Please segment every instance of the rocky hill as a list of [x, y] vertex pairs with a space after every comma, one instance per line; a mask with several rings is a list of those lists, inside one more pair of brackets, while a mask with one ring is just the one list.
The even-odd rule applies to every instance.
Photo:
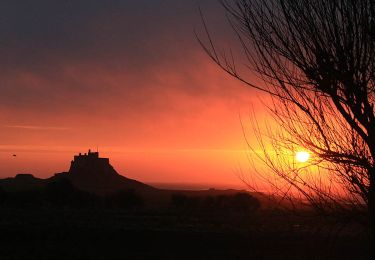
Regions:
[[51, 177], [46, 179], [39, 179], [30, 174], [19, 174], [13, 178], [0, 179], [0, 186], [6, 191], [15, 191], [35, 189], [44, 187], [48, 183], [62, 179], [67, 179], [71, 181], [73, 185], [82, 190], [98, 194], [105, 194], [121, 190], [131, 190], [140, 193], [145, 193], [158, 190], [157, 189], [138, 181], [120, 175], [111, 165], [108, 158], [100, 158], [98, 152], [91, 152], [89, 149], [88, 153], [76, 155], [72, 161], [69, 171], [67, 172], [58, 173]]

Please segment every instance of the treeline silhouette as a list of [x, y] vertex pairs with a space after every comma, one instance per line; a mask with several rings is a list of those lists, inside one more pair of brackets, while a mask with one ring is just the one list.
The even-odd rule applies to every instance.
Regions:
[[81, 190], [74, 186], [70, 180], [63, 178], [46, 184], [44, 188], [18, 191], [6, 191], [0, 187], [0, 207], [19, 207], [23, 208], [54, 207], [80, 208], [97, 207], [127, 209], [132, 209], [143, 206], [143, 200], [141, 196], [137, 194], [132, 190], [119, 190], [106, 195], [99, 195]]
[[[118, 209], [139, 209], [144, 208], [148, 200], [133, 190], [118, 190], [105, 195], [99, 195], [79, 189], [67, 178], [62, 178], [48, 183], [43, 188], [15, 191], [7, 191], [0, 187], [0, 207], [35, 208], [51, 207], [76, 208], [95, 208]], [[261, 205], [258, 199], [245, 192], [230, 194], [208, 195], [189, 195], [182, 193], [172, 193], [168, 195], [169, 199], [169, 209], [183, 213], [216, 213], [221, 212], [221, 214], [226, 213], [243, 214], [252, 213], [258, 210]]]
[[223, 212], [240, 213], [238, 214], [251, 213], [257, 211], [261, 205], [258, 199], [245, 192], [241, 192], [231, 195], [204, 196], [188, 196], [184, 194], [176, 193], [171, 196], [171, 207], [176, 209], [192, 211], [209, 211], [214, 213], [218, 211]]

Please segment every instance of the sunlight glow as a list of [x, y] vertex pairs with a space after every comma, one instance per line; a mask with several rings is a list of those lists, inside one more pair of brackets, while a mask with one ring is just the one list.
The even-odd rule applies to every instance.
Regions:
[[310, 154], [308, 152], [304, 151], [299, 151], [298, 153], [297, 151], [295, 157], [298, 162], [302, 162], [303, 163], [307, 161], [308, 161], [309, 157], [310, 159]]

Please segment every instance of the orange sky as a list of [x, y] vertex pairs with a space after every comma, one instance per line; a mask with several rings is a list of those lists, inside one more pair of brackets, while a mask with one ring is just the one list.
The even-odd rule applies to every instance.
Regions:
[[232, 39], [220, 9], [209, 1], [163, 1], [131, 3], [88, 1], [87, 5], [56, 3], [47, 3], [30, 6], [20, 6], [15, 3], [1, 3], [0, 8], [6, 24], [0, 32], [6, 40], [1, 52], [2, 57], [0, 74], [2, 93], [0, 100], [0, 177], [12, 176], [17, 173], [30, 173], [40, 177], [47, 177], [54, 173], [68, 170], [70, 161], [74, 154], [98, 147], [102, 156], [109, 157], [113, 165], [121, 174], [147, 182], [195, 183], [232, 187], [242, 185], [237, 176], [239, 169], [247, 169], [246, 148], [239, 117], [247, 118], [253, 108], [262, 121], [264, 110], [259, 104], [259, 93], [248, 89], [222, 72], [209, 59], [197, 42], [193, 32], [194, 28], [201, 30], [197, 5], [201, 6], [205, 12], [218, 41], [229, 45]]

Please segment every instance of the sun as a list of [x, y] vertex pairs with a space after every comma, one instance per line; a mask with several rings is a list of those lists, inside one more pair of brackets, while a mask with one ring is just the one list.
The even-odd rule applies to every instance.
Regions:
[[308, 161], [309, 157], [310, 159], [310, 154], [308, 152], [304, 151], [299, 151], [298, 153], [297, 151], [295, 157], [297, 161], [303, 163], [307, 161]]

